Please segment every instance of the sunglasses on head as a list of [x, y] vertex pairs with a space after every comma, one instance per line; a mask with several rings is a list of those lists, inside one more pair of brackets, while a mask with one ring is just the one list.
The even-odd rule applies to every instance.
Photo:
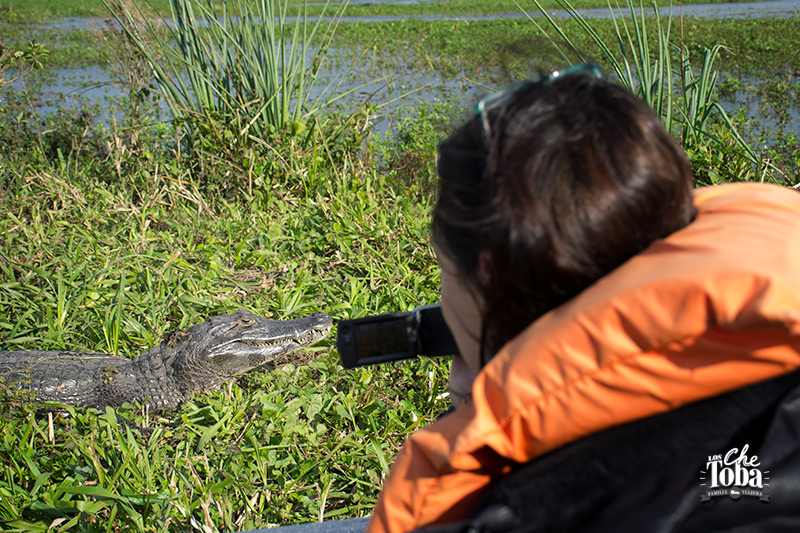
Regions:
[[504, 106], [518, 90], [535, 85], [549, 83], [557, 79], [576, 74], [587, 74], [600, 79], [604, 79], [604, 74], [601, 68], [595, 64], [581, 64], [558, 70], [529, 79], [518, 82], [492, 93], [487, 94], [474, 105], [474, 116], [480, 117], [483, 131], [487, 144], [491, 137], [491, 127], [488, 118], [488, 111]]

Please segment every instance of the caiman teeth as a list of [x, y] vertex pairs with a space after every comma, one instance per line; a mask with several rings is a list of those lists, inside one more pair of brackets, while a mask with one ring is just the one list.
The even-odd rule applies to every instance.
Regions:
[[299, 337], [287, 337], [271, 340], [266, 340], [262, 341], [249, 339], [244, 339], [239, 341], [251, 347], [258, 348], [262, 348], [285, 345], [292, 343], [298, 344], [302, 346], [309, 344], [323, 337], [328, 333], [330, 328], [316, 328]]

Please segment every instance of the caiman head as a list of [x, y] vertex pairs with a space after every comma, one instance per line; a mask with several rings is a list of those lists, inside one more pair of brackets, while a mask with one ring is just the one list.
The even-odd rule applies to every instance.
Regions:
[[284, 321], [267, 319], [240, 308], [236, 313], [216, 316], [181, 333], [178, 338], [169, 339], [166, 344], [177, 351], [174, 373], [177, 378], [192, 383], [181, 383], [181, 387], [186, 389], [215, 388], [221, 383], [255, 368], [280, 355], [292, 352], [321, 340], [331, 331], [332, 317], [319, 311], [301, 319]]

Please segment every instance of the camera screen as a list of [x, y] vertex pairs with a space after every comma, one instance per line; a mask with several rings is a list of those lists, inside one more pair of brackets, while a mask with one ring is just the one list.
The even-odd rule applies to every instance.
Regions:
[[365, 317], [340, 321], [337, 326], [337, 346], [342, 364], [346, 368], [376, 364], [413, 358], [418, 355], [433, 356], [453, 355], [458, 353], [458, 347], [443, 317], [440, 304], [416, 307], [412, 312], [403, 312]]
[[415, 341], [416, 333], [408, 330], [413, 326], [410, 320], [411, 313], [404, 312], [340, 321], [337, 327], [337, 346], [343, 367], [349, 368], [411, 358], [416, 355]]
[[354, 329], [357, 352], [359, 360], [390, 354], [401, 354], [409, 351], [409, 341], [406, 320], [395, 319], [360, 325]]

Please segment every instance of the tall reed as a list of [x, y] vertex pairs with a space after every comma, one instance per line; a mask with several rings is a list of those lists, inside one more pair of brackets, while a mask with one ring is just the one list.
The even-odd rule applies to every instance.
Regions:
[[[763, 177], [769, 165], [760, 159], [741, 136], [727, 113], [717, 100], [715, 87], [719, 76], [714, 64], [719, 53], [727, 48], [718, 44], [711, 48], [701, 47], [702, 60], [697, 71], [693, 67], [689, 50], [682, 41], [673, 39], [673, 16], [671, 4], [666, 17], [660, 15], [657, 0], [649, 0], [648, 6], [653, 11], [648, 15], [644, 0], [624, 0], [622, 8], [607, 1], [609, 12], [615, 28], [614, 42], [605, 41], [586, 18], [567, 0], [554, 0], [589, 38], [599, 51], [601, 60], [627, 88], [639, 96], [661, 117], [665, 127], [679, 139], [688, 152], [700, 145], [710, 143], [728, 151], [733, 150], [736, 156], [745, 160]], [[538, 0], [532, 0], [551, 28], [569, 49], [564, 51], [532, 15], [526, 13], [527, 17], [554, 45], [566, 62], [571, 63], [570, 55], [584, 62], [588, 61], [587, 54], [578, 48], [566, 32]]]
[[152, 22], [142, 27], [140, 19], [118, 1], [104, 0], [116, 21], [149, 63], [155, 80], [175, 119], [191, 134], [210, 133], [230, 143], [253, 136], [259, 138], [290, 127], [294, 132], [305, 129], [305, 124], [343, 94], [333, 94], [331, 84], [322, 88], [316, 75], [325, 59], [327, 50], [347, 2], [343, 2], [331, 17], [326, 17], [328, 1], [317, 17], [308, 18], [306, 4], [290, 4], [297, 14], [289, 16], [289, 0], [232, 0], [220, 3], [209, 0], [170, 0], [172, 18], [161, 28]]

